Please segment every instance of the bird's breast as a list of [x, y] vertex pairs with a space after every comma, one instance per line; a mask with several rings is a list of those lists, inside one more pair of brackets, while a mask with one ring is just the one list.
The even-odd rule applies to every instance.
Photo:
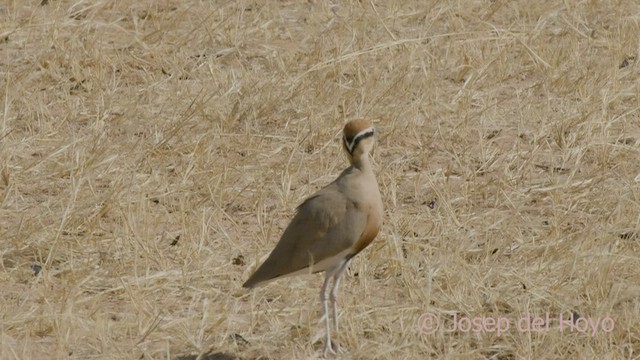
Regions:
[[378, 192], [374, 194], [370, 194], [369, 201], [364, 206], [367, 213], [367, 221], [359, 239], [353, 245], [351, 255], [353, 256], [364, 249], [375, 239], [378, 234], [382, 224], [382, 218], [383, 212], [382, 207], [382, 203]]

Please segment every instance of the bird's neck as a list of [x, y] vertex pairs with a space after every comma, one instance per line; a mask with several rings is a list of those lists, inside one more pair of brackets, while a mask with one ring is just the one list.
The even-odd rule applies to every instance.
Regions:
[[359, 156], [358, 156], [351, 159], [351, 164], [358, 169], [362, 171], [372, 171], [372, 168], [368, 153], [364, 153]]

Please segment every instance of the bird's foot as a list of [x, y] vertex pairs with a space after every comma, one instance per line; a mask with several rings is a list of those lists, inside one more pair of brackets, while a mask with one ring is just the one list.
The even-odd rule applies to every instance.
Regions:
[[325, 346], [324, 353], [323, 352], [324, 358], [332, 357], [338, 354], [329, 346]]
[[324, 353], [324, 357], [326, 358], [331, 356], [335, 356], [339, 353], [343, 353], [342, 352], [338, 345], [332, 341], [325, 343]]

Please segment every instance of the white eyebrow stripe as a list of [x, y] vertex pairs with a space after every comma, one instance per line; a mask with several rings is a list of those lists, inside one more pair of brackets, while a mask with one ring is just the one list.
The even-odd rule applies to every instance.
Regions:
[[344, 141], [349, 151], [349, 153], [352, 153], [354, 145], [358, 143], [360, 139], [364, 137], [369, 136], [369, 134], [373, 134], [376, 130], [372, 127], [370, 127], [360, 132], [355, 135], [350, 143], [346, 141], [348, 140], [344, 136]]

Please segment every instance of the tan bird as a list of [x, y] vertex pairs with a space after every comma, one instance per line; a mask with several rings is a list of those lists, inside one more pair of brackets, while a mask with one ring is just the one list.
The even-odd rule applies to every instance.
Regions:
[[[242, 286], [248, 288], [280, 278], [293, 275], [315, 273], [325, 271], [325, 278], [320, 293], [325, 331], [325, 344], [324, 353], [336, 353], [331, 341], [327, 300], [331, 302], [333, 310], [333, 324], [337, 331], [338, 324], [337, 313], [337, 290], [341, 278], [351, 259], [371, 243], [378, 234], [382, 222], [383, 208], [378, 186], [368, 154], [374, 145], [374, 135], [375, 131], [370, 122], [363, 120], [352, 120], [344, 126], [343, 144], [351, 165], [346, 169], [331, 183], [311, 196], [297, 207], [297, 212], [283, 234], [280, 240], [266, 260]], [[327, 299], [327, 288], [332, 278], [333, 284]]]

